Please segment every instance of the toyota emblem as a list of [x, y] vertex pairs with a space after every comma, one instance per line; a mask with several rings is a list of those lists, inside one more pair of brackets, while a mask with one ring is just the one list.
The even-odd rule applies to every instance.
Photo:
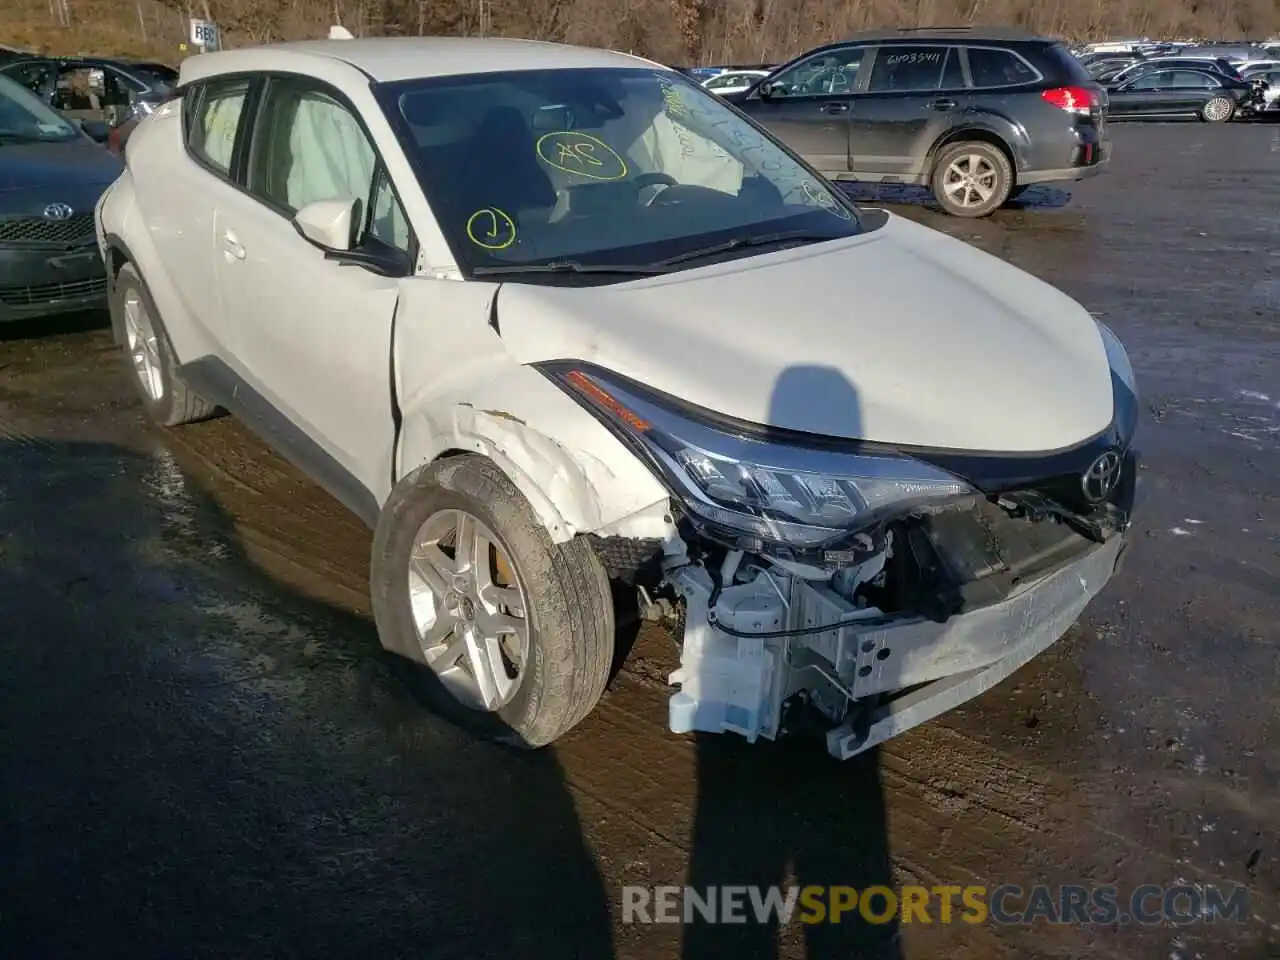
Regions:
[[49, 220], [60, 221], [68, 219], [73, 215], [74, 211], [72, 207], [64, 203], [53, 203], [45, 207], [43, 211], [43, 216]]
[[1098, 457], [1081, 477], [1082, 492], [1085, 498], [1090, 504], [1097, 504], [1107, 499], [1115, 489], [1120, 479], [1123, 465], [1120, 455], [1115, 450], [1109, 450]]

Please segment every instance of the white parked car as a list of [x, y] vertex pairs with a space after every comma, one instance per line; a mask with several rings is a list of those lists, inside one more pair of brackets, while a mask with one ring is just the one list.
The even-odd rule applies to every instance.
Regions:
[[720, 96], [746, 91], [770, 74], [767, 70], [739, 70], [726, 72], [710, 78], [703, 82], [703, 86], [708, 90]]
[[681, 73], [628, 55], [527, 41], [407, 38], [300, 43], [199, 55], [183, 62], [179, 96], [139, 123], [128, 144], [127, 169], [98, 206], [98, 234], [111, 277], [113, 321], [150, 414], [170, 426], [231, 410], [376, 529], [370, 584], [381, 643], [421, 666], [438, 709], [478, 732], [529, 747], [552, 742], [590, 713], [610, 677], [619, 604], [635, 595], [643, 615], [675, 622], [683, 648], [670, 726], [773, 738], [803, 714], [823, 720], [830, 753], [846, 758], [977, 695], [1058, 639], [1112, 575], [1126, 540], [1136, 475], [1134, 379], [1122, 345], [1072, 299], [1009, 264], [903, 218], [857, 209], [786, 148]]

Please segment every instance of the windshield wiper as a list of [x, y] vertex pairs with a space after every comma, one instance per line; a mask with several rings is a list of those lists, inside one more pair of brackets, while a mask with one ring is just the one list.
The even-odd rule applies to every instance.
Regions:
[[767, 246], [789, 242], [815, 243], [841, 239], [841, 237], [804, 231], [769, 233], [731, 239], [706, 247], [697, 249], [662, 259], [649, 266], [668, 267], [739, 249], [762, 246]]
[[474, 267], [472, 273], [477, 276], [490, 276], [557, 273], [588, 273], [653, 275], [666, 272], [662, 266], [651, 264], [587, 264], [570, 260], [558, 260], [539, 264], [510, 264]]

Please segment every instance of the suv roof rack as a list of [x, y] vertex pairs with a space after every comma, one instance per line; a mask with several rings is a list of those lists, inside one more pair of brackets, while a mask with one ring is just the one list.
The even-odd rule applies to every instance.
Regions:
[[888, 28], [863, 31], [852, 35], [847, 39], [855, 41], [890, 40], [895, 39], [955, 38], [961, 36], [973, 39], [986, 39], [1010, 41], [1029, 41], [1056, 42], [1056, 38], [1008, 27], [996, 26], [959, 25], [957, 26], [943, 26]]

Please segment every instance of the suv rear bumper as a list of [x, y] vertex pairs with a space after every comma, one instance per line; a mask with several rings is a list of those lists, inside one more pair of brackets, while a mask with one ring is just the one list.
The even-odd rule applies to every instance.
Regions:
[[1057, 181], [1078, 181], [1095, 176], [1103, 172], [1110, 163], [1109, 157], [1087, 166], [1029, 171], [1019, 171], [1017, 175], [1017, 184], [1024, 185]]

